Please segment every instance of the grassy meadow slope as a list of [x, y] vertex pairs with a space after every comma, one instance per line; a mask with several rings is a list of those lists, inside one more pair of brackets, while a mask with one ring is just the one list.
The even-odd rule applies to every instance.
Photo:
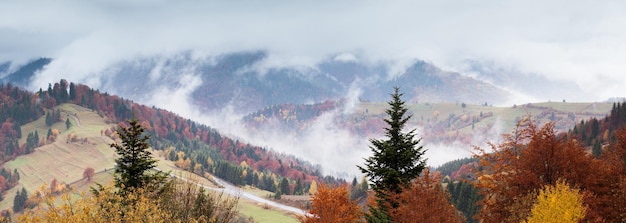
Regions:
[[[35, 121], [22, 126], [22, 133], [26, 134], [37, 131], [40, 137], [45, 137], [49, 128], [59, 130], [59, 134], [54, 142], [36, 148], [33, 153], [20, 156], [4, 165], [10, 169], [17, 169], [20, 175], [19, 184], [5, 193], [5, 199], [0, 202], [0, 210], [11, 209], [13, 205], [13, 199], [17, 191], [26, 188], [30, 195], [44, 184], [49, 185], [54, 178], [60, 183], [66, 183], [76, 190], [76, 196], [82, 191], [87, 191], [96, 182], [105, 184], [112, 183], [115, 152], [109, 145], [112, 141], [109, 137], [101, 135], [101, 130], [112, 128], [115, 124], [107, 124], [105, 119], [90, 109], [72, 104], [63, 104], [53, 108], [61, 111], [62, 120], [69, 118], [72, 125], [68, 130], [64, 121], [58, 122], [51, 126], [46, 126], [44, 116]], [[267, 209], [256, 203], [240, 199], [239, 209], [242, 214], [252, 217], [258, 222], [298, 222], [293, 215], [277, 210]], [[207, 179], [177, 168], [172, 161], [166, 160], [159, 151], [153, 151], [153, 155], [159, 160], [158, 167], [165, 171], [169, 171], [173, 174], [187, 178], [193, 178], [203, 185], [216, 186]], [[84, 181], [82, 174], [86, 167], [94, 168], [96, 173], [92, 182]], [[74, 135], [79, 139], [87, 139], [67, 143], [68, 135]], [[21, 137], [20, 144], [24, 143], [26, 137]]]
[[[72, 125], [68, 130], [63, 122], [58, 122], [48, 128], [45, 123], [45, 116], [35, 121], [22, 126], [22, 132], [26, 134], [37, 131], [40, 137], [45, 137], [49, 128], [60, 130], [55, 142], [44, 145], [35, 149], [33, 153], [18, 157], [4, 165], [10, 169], [17, 169], [20, 175], [20, 180], [17, 186], [6, 192], [6, 198], [0, 204], [0, 210], [12, 208], [15, 191], [24, 187], [30, 194], [44, 184], [49, 185], [52, 180], [56, 178], [59, 183], [72, 183], [82, 180], [82, 173], [88, 167], [94, 168], [96, 172], [101, 172], [114, 166], [115, 151], [107, 145], [113, 141], [109, 138], [101, 136], [100, 130], [112, 127], [105, 123], [104, 119], [89, 109], [70, 104], [63, 104], [55, 108], [61, 111], [63, 120], [69, 117]], [[79, 138], [87, 138], [86, 142], [81, 141], [68, 143], [66, 139], [71, 133]]]
[[[442, 103], [438, 104], [428, 103], [408, 103], [409, 112], [413, 114], [413, 119], [411, 122], [426, 128], [443, 124], [443, 131], [448, 132], [457, 131], [462, 134], [475, 134], [474, 129], [478, 130], [492, 127], [494, 125], [500, 125], [499, 128], [505, 132], [509, 132], [515, 125], [519, 119], [527, 115], [531, 115], [534, 120], [542, 124], [552, 121], [556, 122], [556, 129], [560, 131], [568, 131], [582, 120], [587, 120], [591, 118], [604, 118], [609, 112], [614, 104], [610, 103], [578, 103], [556, 102], [545, 102], [541, 103], [532, 103], [521, 105], [515, 105], [508, 107], [498, 107], [466, 104], [464, 107], [462, 103]], [[384, 110], [388, 107], [386, 103], [359, 103], [356, 108], [356, 116], [383, 117]]]

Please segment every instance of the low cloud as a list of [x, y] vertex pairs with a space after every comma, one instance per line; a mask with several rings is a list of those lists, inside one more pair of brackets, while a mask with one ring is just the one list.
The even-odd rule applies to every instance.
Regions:
[[[80, 1], [63, 0], [51, 2], [0, 1], [0, 60], [21, 63], [40, 57], [53, 57], [53, 62], [34, 78], [30, 88], [35, 90], [64, 78], [70, 81], [84, 83], [103, 91], [116, 92], [116, 86], [111, 81], [116, 64], [144, 57], [168, 57], [190, 51], [196, 58], [212, 58], [225, 53], [262, 50], [268, 53], [267, 59], [252, 69], [263, 70], [284, 66], [309, 68], [333, 55], [336, 60], [347, 61], [353, 60], [392, 63], [389, 75], [400, 74], [409, 63], [417, 59], [428, 61], [445, 70], [464, 72], [466, 60], [489, 61], [504, 68], [541, 75], [551, 80], [572, 80], [584, 90], [578, 93], [599, 100], [623, 95], [626, 88], [624, 57], [626, 50], [626, 15], [623, 11], [626, 2], [559, 1], [396, 1], [392, 2], [372, 1], [211, 1], [195, 2], [155, 1]], [[357, 172], [353, 166], [369, 153], [366, 140], [352, 138], [346, 130], [336, 128], [331, 120], [343, 110], [325, 114], [300, 137], [283, 137], [280, 132], [269, 132], [264, 135], [248, 135], [239, 120], [242, 115], [231, 108], [212, 114], [201, 113], [190, 105], [190, 92], [198, 86], [198, 73], [187, 72], [176, 86], [157, 87], [152, 91], [168, 93], [149, 99], [143, 98], [136, 101], [152, 104], [213, 126], [223, 131], [284, 152], [304, 157], [350, 174]], [[452, 158], [465, 153], [463, 148], [432, 145], [427, 155], [434, 166], [441, 157], [447, 156]], [[155, 81], [168, 72], [156, 69], [150, 75]], [[347, 98], [353, 103], [359, 89], [356, 85]]]
[[311, 65], [331, 55], [337, 55], [337, 59], [353, 59], [347, 52], [356, 52], [375, 61], [407, 61], [419, 59], [431, 62], [445, 69], [462, 71], [465, 60], [492, 61], [500, 66], [514, 68], [526, 73], [537, 73], [556, 80], [572, 80], [584, 89], [584, 94], [591, 94], [600, 99], [610, 96], [622, 96], [626, 82], [622, 77], [626, 70], [622, 56], [626, 50], [626, 30], [620, 28], [626, 26], [626, 15], [620, 10], [626, 3], [620, 2], [522, 1], [492, 1], [474, 2], [446, 0], [442, 1], [399, 1], [392, 3], [373, 1], [258, 2], [254, 1], [223, 2], [219, 1], [191, 2], [152, 1], [148, 2], [120, 1], [92, 2], [62, 0], [53, 2], [37, 2], [9, 1], [0, 3], [0, 61], [14, 60], [22, 61], [43, 56], [56, 58], [52, 65], [37, 78], [38, 85], [60, 77], [82, 80], [116, 62], [146, 55], [178, 53], [187, 50], [197, 50], [209, 55], [251, 50], [267, 50], [274, 64], [294, 64]]

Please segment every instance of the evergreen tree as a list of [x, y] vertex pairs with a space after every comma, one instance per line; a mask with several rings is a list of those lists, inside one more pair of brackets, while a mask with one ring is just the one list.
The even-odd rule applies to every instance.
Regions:
[[22, 138], [22, 132], [20, 123], [14, 122], [13, 121], [12, 126], [16, 133], [16, 137], [18, 138]]
[[52, 116], [49, 111], [47, 112], [46, 113], [45, 122], [47, 126], [52, 126], [50, 125], [54, 124]]
[[389, 117], [383, 120], [390, 126], [384, 129], [386, 130], [385, 135], [388, 138], [384, 140], [370, 139], [371, 146], [370, 147], [373, 153], [372, 157], [365, 158], [365, 167], [357, 166], [369, 179], [376, 196], [376, 207], [369, 206], [370, 212], [365, 216], [368, 222], [391, 222], [387, 213], [388, 207], [388, 203], [393, 208], [397, 207], [397, 203], [390, 199], [390, 195], [398, 194], [402, 192], [402, 188], [408, 186], [412, 180], [419, 176], [425, 167], [425, 160], [423, 157], [425, 151], [422, 146], [418, 146], [420, 139], [416, 139], [415, 129], [405, 133], [401, 132], [412, 115], [406, 113], [408, 109], [401, 98], [401, 94], [398, 87], [394, 87], [394, 93], [390, 95], [392, 98], [388, 103], [390, 107], [385, 111]]
[[303, 186], [300, 178], [299, 177], [296, 181], [296, 183], [294, 187], [294, 194], [297, 195], [302, 195], [303, 193]]
[[128, 120], [129, 127], [125, 128], [121, 126], [118, 128], [117, 132], [122, 142], [122, 145], [113, 142], [110, 146], [116, 149], [116, 153], [120, 156], [116, 159], [115, 180], [115, 186], [118, 188], [141, 188], [150, 185], [155, 185], [164, 181], [168, 174], [160, 172], [152, 173], [148, 172], [155, 167], [157, 161], [151, 157], [151, 154], [148, 150], [150, 145], [146, 142], [150, 137], [144, 133], [145, 129], [139, 123], [136, 119]]
[[69, 129], [72, 125], [69, 118], [67, 118], [65, 123], [66, 125], [66, 129], [68, 129], [69, 131]]
[[597, 158], [601, 155], [602, 151], [602, 147], [600, 141], [598, 140], [596, 140], [592, 148], [592, 154]]
[[283, 178], [280, 184], [280, 190], [282, 194], [289, 195], [290, 193], [290, 189], [289, 184], [287, 178]]
[[27, 200], [28, 200], [28, 196], [27, 192], [24, 187], [21, 191], [21, 192], [18, 190], [14, 199], [13, 211], [16, 213], [19, 212], [23, 211], [25, 209]]
[[73, 101], [74, 100], [76, 99], [76, 90], [75, 85], [72, 81], [72, 83], [70, 83], [69, 88], [69, 99]]

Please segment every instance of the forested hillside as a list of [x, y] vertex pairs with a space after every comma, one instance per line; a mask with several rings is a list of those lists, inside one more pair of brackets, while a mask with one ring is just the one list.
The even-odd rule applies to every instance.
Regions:
[[[324, 177], [319, 169], [304, 161], [290, 155], [274, 153], [270, 148], [265, 148], [245, 143], [238, 140], [223, 136], [216, 130], [208, 126], [194, 122], [167, 111], [137, 104], [127, 100], [91, 89], [84, 85], [69, 84], [70, 101], [95, 110], [113, 122], [119, 122], [134, 117], [142, 121], [142, 125], [146, 127], [148, 132], [152, 135], [151, 144], [156, 150], [164, 150], [169, 154], [169, 159], [177, 162], [178, 167], [199, 173], [207, 171], [236, 185], [254, 185], [260, 188], [275, 192], [279, 181], [283, 177], [288, 178], [291, 188], [296, 188], [297, 181], [302, 183], [301, 188], [306, 190], [312, 181], [321, 181], [336, 182], [336, 178], [329, 176]], [[280, 191], [284, 194], [291, 194], [295, 191]], [[305, 191], [296, 191], [300, 194]], [[103, 134], [107, 134], [106, 130]]]
[[[505, 135], [506, 141], [489, 149], [478, 149], [478, 163], [473, 159], [458, 160], [440, 167], [441, 171], [451, 176], [447, 188], [451, 195], [452, 203], [471, 220], [478, 220], [486, 222], [517, 222], [526, 219], [547, 219], [536, 205], [542, 198], [538, 197], [539, 189], [559, 187], [558, 183], [562, 182], [567, 187], [579, 194], [581, 205], [588, 207], [582, 216], [586, 221], [622, 222], [626, 220], [622, 214], [626, 208], [622, 202], [614, 202], [623, 200], [626, 193], [625, 181], [626, 177], [626, 145], [626, 128], [624, 103], [615, 103], [609, 115], [600, 120], [593, 118], [582, 122], [566, 133], [555, 132], [554, 123], [548, 123], [542, 126], [537, 124], [530, 118], [523, 119], [514, 132]], [[557, 213], [567, 213], [573, 209], [560, 209]], [[557, 204], [569, 207], [576, 204]]]
[[[64, 120], [65, 116], [61, 117], [60, 112], [53, 109], [58, 104], [71, 103], [94, 110], [109, 122], [123, 124], [126, 119], [137, 118], [151, 136], [150, 143], [153, 148], [164, 151], [170, 160], [175, 161], [179, 167], [202, 175], [206, 171], [237, 185], [253, 185], [263, 189], [284, 194], [302, 194], [308, 191], [309, 186], [313, 181], [334, 183], [338, 180], [329, 176], [324, 177], [318, 168], [293, 156], [274, 152], [269, 148], [265, 148], [245, 143], [222, 135], [215, 129], [183, 118], [165, 110], [138, 104], [126, 99], [100, 92], [85, 85], [70, 83], [62, 79], [59, 83], [50, 84], [46, 90], [41, 89], [35, 94], [20, 89], [9, 84], [1, 86], [2, 114], [2, 128], [0, 132], [0, 141], [5, 145], [0, 153], [0, 157], [5, 161], [30, 152], [39, 145], [56, 140], [55, 134], [36, 133], [24, 133], [24, 137], [28, 134], [28, 139], [21, 145], [17, 142], [22, 136], [20, 126], [46, 114], [46, 124], [50, 125]], [[5, 176], [8, 188], [15, 184], [16, 180], [11, 174], [11, 170], [2, 170]], [[287, 180], [289, 191], [279, 189], [279, 183], [283, 179]], [[101, 130], [101, 134], [113, 137], [114, 128]]]
[[626, 102], [618, 102], [613, 104], [610, 114], [603, 118], [594, 118], [587, 120], [581, 120], [573, 129], [568, 132], [568, 137], [573, 138], [577, 140], [587, 147], [592, 148], [593, 155], [597, 157], [600, 156], [603, 150], [612, 143], [617, 142], [616, 132], [626, 126]]
[[[0, 134], [0, 200], [4, 199], [3, 192], [15, 186], [19, 179], [19, 175], [16, 170], [5, 169], [3, 165], [6, 161], [10, 160], [20, 155], [31, 153], [33, 149], [46, 141], [44, 133], [40, 136], [38, 132], [34, 132], [22, 133], [21, 125], [37, 119], [46, 113], [43, 105], [39, 103], [38, 97], [34, 94], [21, 89], [10, 84], [2, 84], [0, 87], [0, 122], [1, 123]], [[19, 144], [21, 138], [26, 138], [25, 143]]]

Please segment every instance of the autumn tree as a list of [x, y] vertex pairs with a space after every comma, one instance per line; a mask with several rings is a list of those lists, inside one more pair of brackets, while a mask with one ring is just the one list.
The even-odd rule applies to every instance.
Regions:
[[83, 179], [86, 179], [87, 181], [91, 181], [94, 175], [95, 175], [95, 171], [94, 168], [88, 167], [84, 170], [83, 175]]
[[[611, 143], [611, 145], [607, 147], [607, 150], [600, 155], [600, 167], [595, 168], [604, 171], [596, 171], [598, 174], [597, 179], [600, 185], [604, 186], [605, 194], [594, 194], [598, 199], [596, 202], [604, 207], [600, 210], [590, 209], [587, 215], [596, 215], [601, 216], [605, 221], [626, 222], [626, 202], [622, 202], [626, 199], [626, 128], [623, 129], [617, 130], [614, 134], [615, 141]], [[625, 104], [621, 106], [626, 106]]]
[[50, 186], [50, 191], [53, 195], [55, 193], [58, 185], [58, 182], [56, 178], [55, 178], [51, 181]]
[[399, 92], [399, 88], [394, 86], [394, 93], [391, 94], [392, 99], [388, 102], [389, 107], [386, 111], [388, 117], [383, 120], [389, 125], [385, 129], [386, 140], [370, 139], [372, 156], [366, 158], [364, 167], [357, 166], [369, 179], [373, 190], [377, 198], [376, 203], [376, 207], [372, 206], [369, 207], [370, 212], [365, 216], [368, 222], [385, 221], [390, 221], [387, 211], [387, 205], [390, 204], [392, 208], [397, 208], [398, 204], [389, 197], [402, 192], [402, 188], [407, 187], [410, 183], [410, 181], [418, 177], [425, 167], [425, 160], [423, 157], [425, 151], [422, 146], [418, 146], [420, 139], [416, 139], [415, 129], [407, 132], [403, 132], [405, 125], [413, 115], [407, 114], [408, 109], [401, 98], [403, 94]]
[[[231, 198], [223, 194], [206, 192], [196, 181], [193, 177], [187, 176], [185, 181], [176, 179], [168, 182], [160, 191], [149, 190], [149, 188], [133, 188], [133, 193], [122, 194], [118, 193], [116, 188], [109, 186], [101, 186], [91, 194], [83, 194], [78, 198], [68, 191], [64, 191], [59, 199], [45, 190], [45, 187], [35, 193], [36, 204], [34, 209], [25, 211], [23, 215], [18, 216], [18, 222], [41, 222], [60, 223], [65, 222], [88, 223], [107, 223], [111, 222], [118, 223], [145, 222], [206, 222], [217, 223], [242, 222], [238, 217], [237, 204], [239, 198]], [[133, 201], [129, 206], [129, 201]]]
[[312, 198], [311, 208], [308, 213], [304, 216], [299, 217], [300, 221], [306, 223], [331, 223], [340, 222], [344, 223], [359, 222], [361, 215], [362, 215], [360, 207], [354, 202], [350, 201], [348, 191], [345, 186], [331, 187], [324, 184], [320, 184], [317, 192]]
[[119, 156], [115, 161], [116, 165], [115, 170], [115, 185], [119, 188], [139, 188], [150, 185], [155, 186], [164, 180], [168, 175], [160, 171], [151, 173], [156, 165], [156, 161], [151, 155], [148, 142], [149, 136], [145, 133], [145, 129], [139, 123], [136, 119], [127, 121], [129, 127], [120, 126], [116, 131], [119, 136], [122, 144], [112, 143], [111, 147], [115, 148], [116, 152]]
[[394, 222], [406, 223], [417, 222], [439, 222], [443, 223], [458, 222], [463, 222], [463, 218], [456, 210], [454, 206], [449, 204], [449, 194], [442, 189], [440, 175], [437, 173], [431, 175], [427, 168], [421, 177], [417, 178], [408, 186], [404, 188], [401, 193], [392, 195], [391, 198], [399, 205], [395, 208], [389, 210], [390, 216]]
[[528, 118], [521, 120], [512, 134], [505, 135], [505, 141], [499, 145], [491, 145], [492, 152], [488, 152], [478, 147], [480, 164], [475, 173], [478, 179], [475, 184], [482, 198], [477, 204], [482, 206], [477, 216], [482, 222], [519, 222], [528, 218], [533, 202], [529, 200], [528, 194], [540, 189], [547, 185], [555, 185], [559, 178], [569, 184], [578, 185], [594, 193], [600, 193], [598, 188], [602, 183], [597, 179], [604, 179], [592, 156], [584, 151], [577, 142], [557, 135], [553, 123], [549, 123], [540, 128]]
[[572, 189], [564, 181], [558, 181], [555, 186], [547, 185], [544, 189], [540, 190], [536, 202], [532, 208], [530, 217], [527, 222], [530, 223], [577, 223], [583, 219], [586, 211], [583, 205], [583, 199], [578, 189]]
[[314, 195], [317, 193], [318, 193], [318, 186], [316, 181], [314, 181], [316, 180], [312, 181], [310, 186], [309, 189], [309, 194]]

